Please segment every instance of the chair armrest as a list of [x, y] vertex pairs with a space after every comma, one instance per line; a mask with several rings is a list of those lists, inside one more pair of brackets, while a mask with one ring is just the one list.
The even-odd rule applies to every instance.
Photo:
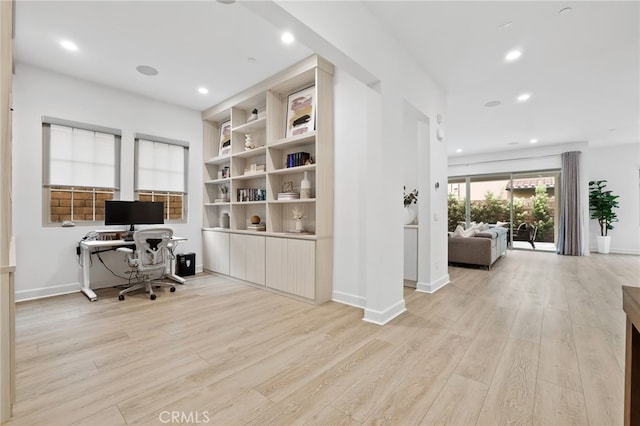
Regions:
[[135, 251], [130, 248], [126, 247], [120, 247], [116, 249], [116, 251], [125, 253], [129, 254], [133, 254], [134, 252]]

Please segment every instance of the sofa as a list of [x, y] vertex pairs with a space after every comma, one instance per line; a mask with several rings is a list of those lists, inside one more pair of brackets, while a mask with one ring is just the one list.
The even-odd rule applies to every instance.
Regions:
[[502, 227], [496, 227], [487, 229], [481, 227], [478, 229], [472, 229], [462, 232], [456, 232], [450, 233], [448, 240], [448, 262], [453, 263], [486, 266], [488, 270], [502, 255], [506, 255], [507, 245], [507, 229]]

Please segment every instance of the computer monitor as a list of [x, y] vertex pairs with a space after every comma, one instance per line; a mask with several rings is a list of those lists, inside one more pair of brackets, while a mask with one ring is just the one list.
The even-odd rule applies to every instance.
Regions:
[[136, 201], [105, 200], [105, 225], [130, 225], [130, 232], [134, 232], [134, 225], [143, 224], [164, 224], [164, 202]]

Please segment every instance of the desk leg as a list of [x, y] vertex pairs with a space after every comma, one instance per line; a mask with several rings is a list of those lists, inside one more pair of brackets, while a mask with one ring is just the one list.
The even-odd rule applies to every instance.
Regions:
[[624, 425], [631, 426], [640, 424], [640, 332], [636, 328], [629, 317], [627, 317], [626, 353], [625, 378], [625, 418]]
[[180, 242], [176, 242], [171, 252], [172, 254], [173, 259], [169, 259], [169, 274], [165, 277], [172, 280], [178, 283], [179, 284], [185, 284], [186, 280], [183, 278], [175, 274], [174, 269], [174, 261], [176, 257], [174, 253], [179, 243]]
[[81, 292], [91, 301], [96, 301], [98, 297], [96, 293], [90, 288], [90, 267], [91, 255], [90, 248], [82, 246], [81, 254], [82, 256], [82, 283]]
[[172, 272], [168, 275], [166, 277], [180, 284], [185, 284], [186, 280]]

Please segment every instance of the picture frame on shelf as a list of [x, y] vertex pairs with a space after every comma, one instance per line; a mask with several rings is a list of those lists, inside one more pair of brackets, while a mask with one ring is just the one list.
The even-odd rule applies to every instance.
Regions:
[[315, 130], [315, 86], [311, 86], [289, 95], [287, 101], [287, 121], [285, 138], [299, 135]]
[[219, 156], [229, 155], [231, 152], [231, 120], [221, 123], [220, 128], [220, 135]]

